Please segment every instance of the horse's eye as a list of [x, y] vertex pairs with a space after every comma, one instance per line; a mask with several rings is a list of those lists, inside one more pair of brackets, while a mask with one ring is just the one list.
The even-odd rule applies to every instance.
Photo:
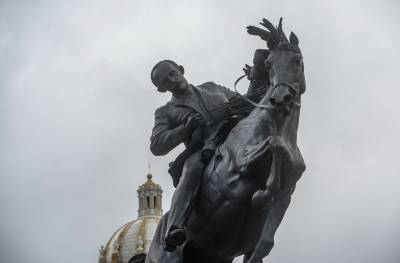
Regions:
[[299, 58], [294, 58], [294, 60], [293, 61], [296, 66], [301, 66], [301, 59]]

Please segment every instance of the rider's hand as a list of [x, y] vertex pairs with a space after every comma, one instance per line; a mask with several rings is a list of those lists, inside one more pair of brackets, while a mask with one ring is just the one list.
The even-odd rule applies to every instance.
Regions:
[[250, 75], [252, 67], [247, 64], [245, 64], [245, 68], [244, 66], [243, 70], [246, 75], [248, 80], [249, 79], [250, 81]]
[[253, 26], [249, 26], [247, 27], [247, 31], [250, 35], [254, 35], [258, 36], [262, 39], [266, 41], [268, 41], [270, 38], [271, 33], [267, 31], [257, 27]]
[[191, 134], [200, 124], [204, 122], [204, 121], [203, 117], [199, 114], [195, 114], [195, 115], [189, 117], [186, 123], [185, 124], [185, 129], [187, 133]]

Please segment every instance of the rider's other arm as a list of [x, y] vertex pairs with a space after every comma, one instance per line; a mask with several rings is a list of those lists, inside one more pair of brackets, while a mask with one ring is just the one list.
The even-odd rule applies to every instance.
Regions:
[[151, 152], [156, 156], [165, 155], [181, 143], [190, 138], [184, 123], [174, 128], [171, 127], [167, 114], [163, 108], [158, 108], [155, 113], [155, 124], [153, 128], [152, 133], [150, 140], [151, 141], [150, 148]]
[[198, 86], [201, 88], [214, 91], [215, 92], [221, 93], [229, 100], [237, 96], [236, 92], [233, 91], [221, 85], [219, 85], [213, 82], [209, 81]]
[[261, 92], [261, 93], [265, 93], [267, 87], [265, 86], [268, 79], [269, 73], [269, 69], [266, 67], [265, 62], [268, 56], [269, 52], [267, 49], [257, 49], [254, 54], [253, 61], [253, 66], [245, 65], [244, 71], [250, 83], [247, 93], [249, 95]]
[[221, 91], [224, 93], [228, 100], [232, 100], [231, 99], [238, 96], [237, 93], [223, 86], [219, 85], [218, 85]]

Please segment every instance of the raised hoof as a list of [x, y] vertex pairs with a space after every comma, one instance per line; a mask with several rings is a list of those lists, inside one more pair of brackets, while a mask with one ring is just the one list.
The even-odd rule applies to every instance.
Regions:
[[273, 197], [271, 191], [267, 190], [258, 190], [253, 194], [251, 203], [252, 205], [252, 207], [259, 209], [265, 209], [269, 208], [273, 201]]

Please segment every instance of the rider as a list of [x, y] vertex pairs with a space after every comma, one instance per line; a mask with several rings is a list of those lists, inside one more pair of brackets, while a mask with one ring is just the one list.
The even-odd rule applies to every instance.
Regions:
[[164, 155], [183, 142], [187, 145], [192, 140], [201, 140], [204, 145], [188, 157], [184, 163], [181, 177], [173, 196], [169, 214], [167, 231], [165, 241], [165, 250], [172, 251], [178, 246], [184, 243], [186, 239], [185, 222], [190, 214], [199, 185], [204, 166], [212, 156], [215, 148], [215, 132], [219, 123], [227, 117], [227, 109], [221, 106], [237, 94], [224, 87], [211, 82], [196, 86], [189, 84], [185, 78], [183, 67], [170, 60], [162, 60], [155, 65], [151, 73], [151, 79], [159, 92], [170, 92], [172, 96], [171, 100], [165, 105], [157, 109], [155, 113], [155, 124], [152, 132], [150, 149], [154, 155]]
[[[238, 98], [236, 93], [222, 86], [209, 82], [196, 86], [189, 84], [184, 76], [184, 68], [171, 60], [162, 60], [155, 65], [151, 72], [151, 79], [159, 92], [163, 93], [169, 91], [172, 95], [171, 100], [165, 105], [157, 109], [155, 113], [155, 124], [152, 132], [150, 149], [154, 155], [165, 155], [181, 143], [196, 145], [196, 149], [184, 161], [182, 165], [181, 174], [177, 175], [169, 170], [173, 178], [176, 189], [173, 195], [168, 220], [165, 242], [165, 250], [174, 251], [176, 247], [182, 245], [186, 240], [185, 224], [191, 212], [196, 194], [200, 185], [203, 169], [213, 155], [217, 142], [217, 132], [222, 122], [232, 115], [227, 105], [232, 106], [237, 103], [227, 103], [234, 101]], [[254, 61], [259, 65], [260, 57], [259, 50], [256, 50]], [[248, 92], [248, 97], [258, 86], [250, 84]], [[192, 143], [198, 140], [202, 143]], [[257, 65], [254, 63], [253, 72]]]

